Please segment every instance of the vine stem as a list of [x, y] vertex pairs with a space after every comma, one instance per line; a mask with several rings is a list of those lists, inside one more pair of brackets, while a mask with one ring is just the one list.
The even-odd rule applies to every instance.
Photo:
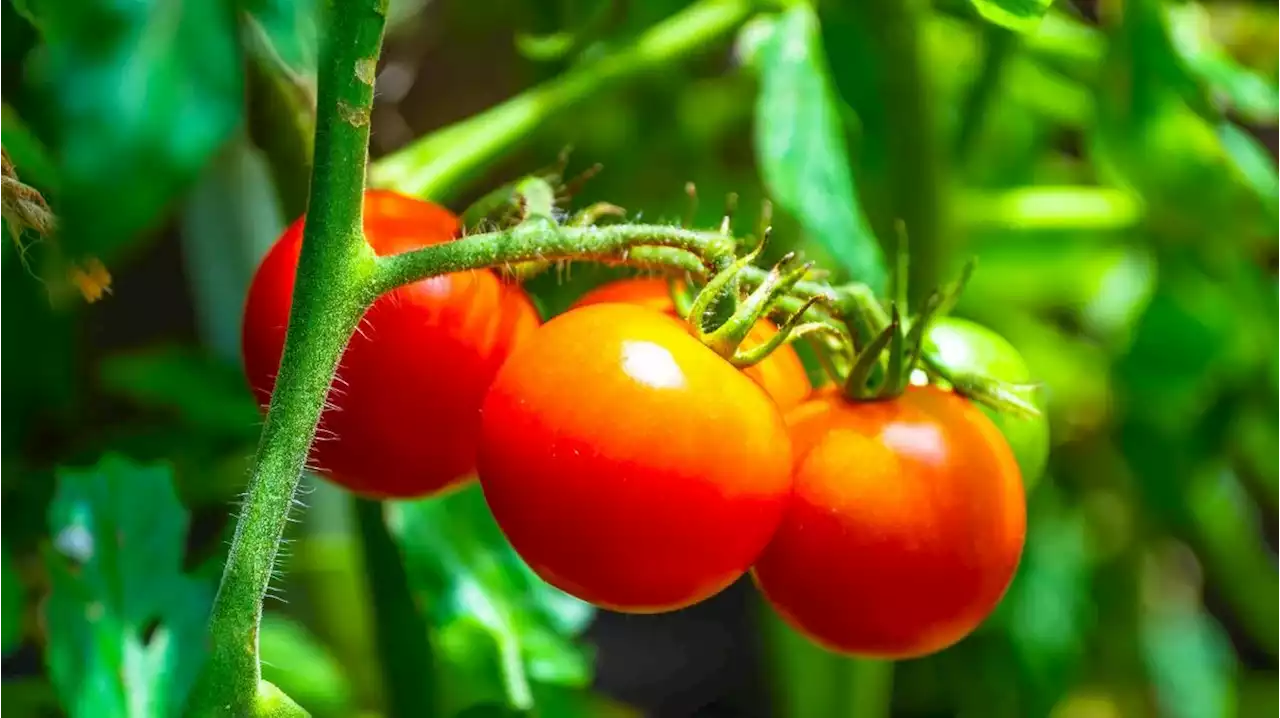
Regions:
[[373, 296], [368, 279], [376, 267], [373, 254], [362, 235], [362, 205], [374, 77], [386, 18], [387, 0], [339, 0], [331, 5], [318, 68], [318, 109], [308, 213], [282, 361], [244, 503], [210, 619], [210, 653], [192, 702], [196, 714], [248, 716], [257, 713], [260, 675], [258, 632], [264, 598], [296, 489], [341, 352]]
[[640, 35], [634, 42], [580, 65], [558, 77], [510, 99], [478, 115], [424, 137], [372, 164], [370, 184], [443, 201], [448, 191], [456, 191], [462, 183], [510, 147], [531, 136], [534, 129], [556, 115], [574, 107], [603, 88], [613, 86], [706, 48], [711, 42], [741, 25], [760, 4], [754, 0], [700, 0]]

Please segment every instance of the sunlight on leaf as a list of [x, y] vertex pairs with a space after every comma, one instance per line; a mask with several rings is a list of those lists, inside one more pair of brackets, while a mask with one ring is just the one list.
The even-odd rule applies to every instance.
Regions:
[[1052, 4], [1053, 0], [972, 0], [973, 6], [983, 18], [997, 25], [1019, 32], [1029, 32], [1035, 30]]
[[879, 244], [862, 214], [849, 165], [849, 155], [838, 104], [828, 75], [815, 12], [807, 5], [799, 3], [775, 18], [760, 20], [744, 29], [739, 48], [758, 69], [761, 83], [755, 111], [755, 150], [764, 182], [777, 205], [797, 219], [808, 236], [832, 254], [844, 271], [878, 291], [884, 291], [887, 273]]

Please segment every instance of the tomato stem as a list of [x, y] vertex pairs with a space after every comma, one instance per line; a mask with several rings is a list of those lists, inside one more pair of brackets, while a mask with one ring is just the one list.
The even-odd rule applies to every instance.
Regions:
[[272, 575], [278, 548], [339, 356], [367, 306], [376, 298], [370, 281], [378, 265], [362, 234], [362, 203], [375, 70], [381, 47], [387, 7], [387, 0], [341, 0], [331, 5], [318, 68], [318, 109], [308, 213], [283, 355], [249, 485], [210, 619], [210, 654], [193, 698], [192, 709], [198, 715], [255, 715], [259, 684], [258, 630], [264, 596]]

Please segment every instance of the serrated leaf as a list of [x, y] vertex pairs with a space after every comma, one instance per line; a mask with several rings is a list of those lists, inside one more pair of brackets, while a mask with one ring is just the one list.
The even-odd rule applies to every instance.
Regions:
[[1036, 29], [1052, 4], [1054, 0], [971, 0], [976, 11], [986, 20], [1007, 29], [1022, 33], [1030, 32]]
[[751, 60], [757, 67], [761, 84], [755, 110], [754, 144], [762, 178], [776, 205], [797, 219], [807, 235], [828, 251], [845, 272], [879, 292], [885, 290], [886, 270], [880, 246], [861, 212], [849, 164], [849, 155], [838, 103], [827, 70], [816, 14], [808, 4], [797, 4], [775, 18], [761, 20], [744, 31], [743, 43], [751, 45]]
[[495, 700], [521, 711], [532, 707], [534, 682], [584, 688], [592, 678], [590, 653], [575, 640], [594, 615], [594, 608], [544, 583], [515, 553], [490, 515], [478, 485], [473, 484], [442, 498], [388, 504], [389, 529], [403, 552], [411, 586], [428, 609], [434, 642], [450, 676], [446, 700], [456, 710]]
[[45, 0], [37, 7], [43, 36], [41, 74], [34, 78], [49, 102], [54, 150], [63, 190], [58, 209], [63, 224], [63, 240], [79, 254], [105, 257], [145, 231], [155, 229], [166, 206], [193, 178], [241, 120], [243, 99], [243, 80], [234, 3], [212, 0], [114, 2], [110, 0]]
[[53, 587], [44, 609], [49, 641], [46, 653], [49, 675], [72, 718], [158, 718], [178, 716], [203, 660], [205, 626], [214, 591], [212, 582], [186, 575], [182, 569], [189, 518], [174, 492], [170, 471], [162, 465], [141, 466], [117, 455], [107, 455], [95, 466], [84, 470], [63, 469], [58, 472], [58, 488], [48, 513], [53, 546], [45, 558]]

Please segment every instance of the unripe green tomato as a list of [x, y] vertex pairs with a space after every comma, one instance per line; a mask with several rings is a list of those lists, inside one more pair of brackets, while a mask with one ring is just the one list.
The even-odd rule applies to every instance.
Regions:
[[[1025, 360], [1009, 342], [997, 333], [977, 323], [953, 317], [944, 317], [932, 323], [927, 333], [927, 340], [944, 366], [958, 372], [978, 375], [1010, 384], [1024, 384], [1034, 381]], [[984, 405], [979, 407], [991, 418], [1009, 443], [1017, 460], [1028, 493], [1035, 487], [1044, 471], [1049, 451], [1049, 428], [1046, 416], [1032, 417], [998, 411]]]

